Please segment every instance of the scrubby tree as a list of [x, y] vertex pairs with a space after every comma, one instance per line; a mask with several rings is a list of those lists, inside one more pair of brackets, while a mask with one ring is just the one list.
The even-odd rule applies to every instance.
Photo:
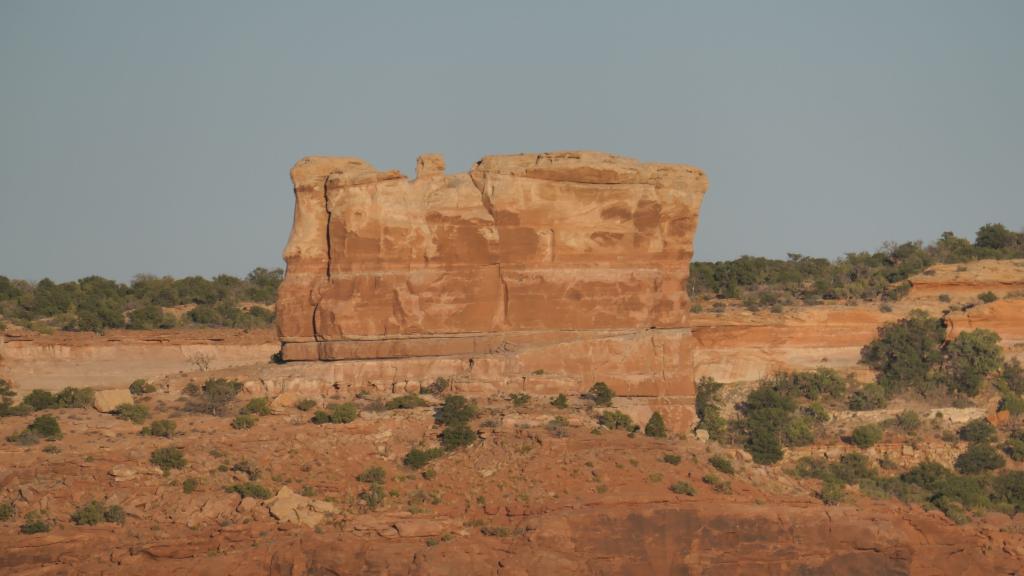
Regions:
[[923, 393], [931, 388], [936, 376], [936, 372], [943, 359], [942, 348], [945, 338], [945, 327], [943, 321], [932, 317], [920, 310], [915, 310], [906, 318], [885, 325], [878, 330], [878, 337], [861, 350], [861, 361], [878, 372], [878, 382], [891, 394], [910, 388]]
[[948, 386], [952, 390], [971, 396], [976, 395], [987, 377], [995, 373], [1003, 364], [1002, 350], [999, 345], [1000, 337], [993, 331], [982, 329], [962, 332], [947, 346], [945, 354], [945, 368]]

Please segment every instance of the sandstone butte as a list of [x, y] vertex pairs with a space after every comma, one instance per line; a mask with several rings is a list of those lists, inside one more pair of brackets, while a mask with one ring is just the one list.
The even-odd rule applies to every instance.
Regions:
[[378, 171], [365, 161], [349, 157], [306, 157], [291, 169], [296, 204], [291, 235], [284, 253], [288, 269], [277, 300], [277, 325], [285, 361], [340, 361], [332, 374], [339, 380], [427, 385], [440, 377], [464, 384], [463, 390], [577, 394], [598, 381], [606, 382], [618, 395], [678, 399], [675, 420], [692, 419], [693, 369], [686, 286], [699, 210], [708, 182], [702, 170], [681, 164], [644, 163], [604, 152], [570, 152], [485, 156], [467, 173], [445, 174], [443, 157], [431, 154], [419, 157], [414, 181], [395, 171]]

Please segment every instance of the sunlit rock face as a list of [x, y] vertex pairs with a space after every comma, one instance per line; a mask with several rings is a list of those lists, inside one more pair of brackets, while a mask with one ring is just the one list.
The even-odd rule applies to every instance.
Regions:
[[276, 307], [283, 359], [351, 361], [339, 377], [423, 381], [442, 376], [468, 385], [495, 389], [575, 392], [602, 380], [623, 396], [693, 395], [691, 351], [686, 284], [700, 205], [708, 183], [703, 172], [687, 165], [648, 163], [598, 152], [557, 152], [484, 157], [468, 173], [446, 174], [440, 155], [421, 156], [414, 181], [395, 171], [379, 171], [357, 158], [309, 157], [299, 161], [292, 170], [296, 201], [293, 230], [284, 254], [288, 267]]

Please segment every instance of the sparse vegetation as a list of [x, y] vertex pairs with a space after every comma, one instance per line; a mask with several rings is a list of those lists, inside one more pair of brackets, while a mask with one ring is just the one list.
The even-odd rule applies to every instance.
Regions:
[[258, 483], [252, 481], [231, 485], [224, 489], [230, 493], [236, 493], [240, 495], [244, 498], [254, 498], [260, 500], [266, 500], [272, 496], [272, 492], [266, 487]]
[[526, 405], [530, 402], [530, 398], [529, 394], [523, 393], [511, 393], [509, 399], [515, 407], [521, 407]]
[[403, 459], [403, 464], [408, 467], [414, 469], [421, 469], [431, 461], [443, 455], [444, 451], [440, 448], [423, 449], [417, 448], [413, 448]]
[[153, 451], [151, 455], [150, 462], [160, 468], [165, 472], [175, 469], [183, 469], [187, 463], [183, 453], [179, 448], [173, 447], [162, 447]]
[[302, 399], [296, 402], [295, 406], [298, 410], [306, 412], [312, 409], [318, 405], [317, 401], [312, 399], [306, 398], [307, 399]]
[[666, 463], [673, 465], [678, 465], [681, 461], [681, 456], [674, 454], [669, 453], [662, 456], [662, 460]]
[[622, 430], [632, 431], [635, 425], [629, 416], [617, 410], [605, 411], [598, 415], [598, 423], [603, 426], [611, 430], [624, 429]]
[[326, 410], [317, 411], [314, 415], [311, 421], [316, 424], [343, 424], [352, 422], [358, 417], [359, 413], [357, 406], [352, 403], [347, 403], [339, 404], [333, 403], [327, 405]]
[[36, 443], [40, 440], [57, 440], [63, 437], [59, 423], [56, 417], [47, 414], [37, 417], [21, 432], [8, 437], [6, 441], [22, 445], [31, 445]]
[[253, 414], [239, 414], [232, 420], [231, 425], [232, 429], [240, 430], [249, 429], [255, 426], [258, 421], [258, 417]]
[[696, 492], [695, 491], [692, 485], [687, 482], [683, 481], [679, 481], [674, 483], [670, 487], [670, 489], [673, 493], [690, 496], [694, 496]]
[[139, 404], [130, 404], [127, 403], [118, 405], [113, 412], [120, 419], [130, 421], [136, 424], [142, 424], [145, 420], [149, 418], [149, 410], [146, 406]]
[[149, 426], [143, 427], [140, 432], [141, 434], [166, 438], [172, 438], [176, 433], [176, 421], [164, 419], [152, 422]]
[[355, 477], [359, 482], [370, 483], [384, 483], [386, 479], [386, 473], [384, 469], [379, 466], [374, 466], [365, 470]]
[[731, 475], [736, 472], [731, 460], [722, 455], [715, 455], [710, 457], [708, 461], [715, 469], [723, 473]]
[[74, 511], [71, 516], [71, 520], [77, 525], [94, 525], [105, 522], [110, 523], [123, 523], [125, 519], [125, 514], [123, 509], [117, 505], [108, 506], [105, 504], [96, 500], [92, 500]]
[[221, 378], [210, 378], [202, 385], [197, 401], [191, 406], [198, 411], [217, 416], [221, 416], [226, 413], [228, 405], [235, 399], [242, 389], [242, 384], [238, 381]]
[[597, 406], [610, 406], [615, 393], [603, 382], [596, 382], [589, 390], [586, 396]]
[[435, 415], [436, 423], [448, 426], [461, 423], [465, 424], [477, 416], [478, 410], [475, 404], [460, 395], [450, 395], [445, 398], [444, 402]]
[[666, 437], [667, 433], [666, 427], [663, 418], [659, 412], [655, 411], [645, 426], [644, 431], [645, 436], [652, 437]]
[[130, 393], [135, 396], [140, 396], [156, 392], [156, 387], [144, 379], [137, 379], [130, 384], [129, 389]]
[[240, 414], [244, 415], [265, 416], [269, 416], [272, 412], [270, 399], [266, 397], [258, 397], [252, 399], [240, 410]]
[[568, 399], [566, 395], [562, 393], [560, 393], [551, 401], [551, 405], [559, 409], [566, 409], [568, 406]]
[[978, 418], [968, 422], [958, 430], [958, 435], [962, 440], [973, 443], [986, 442], [990, 442], [996, 439], [997, 432], [995, 427], [985, 418]]
[[881, 441], [883, 434], [883, 430], [877, 425], [871, 423], [855, 427], [850, 436], [850, 442], [859, 448], [864, 449], [869, 448]]
[[386, 410], [411, 409], [426, 406], [427, 404], [423, 398], [417, 394], [410, 393], [393, 398], [386, 403], [385, 406]]

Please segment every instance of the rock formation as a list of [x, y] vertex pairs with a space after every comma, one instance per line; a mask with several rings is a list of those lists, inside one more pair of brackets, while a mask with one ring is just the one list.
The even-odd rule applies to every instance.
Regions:
[[278, 295], [277, 318], [283, 360], [344, 360], [333, 374], [342, 379], [429, 383], [439, 376], [497, 390], [526, 390], [540, 393], [579, 392], [602, 380], [623, 396], [686, 396], [694, 394], [686, 285], [699, 209], [707, 184], [703, 171], [686, 165], [648, 163], [597, 152], [561, 152], [484, 157], [467, 173], [446, 175], [440, 155], [421, 156], [414, 181], [395, 171], [379, 171], [358, 158], [309, 157], [299, 161], [292, 170], [296, 201], [293, 229], [284, 254], [288, 270]]

